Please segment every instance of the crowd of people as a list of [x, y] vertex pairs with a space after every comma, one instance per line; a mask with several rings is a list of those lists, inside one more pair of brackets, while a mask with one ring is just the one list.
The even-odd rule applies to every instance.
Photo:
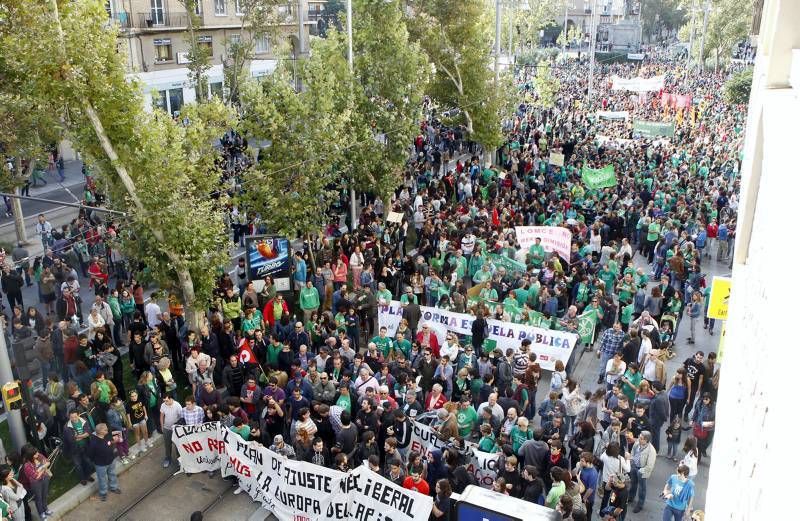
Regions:
[[[505, 123], [507, 142], [490, 165], [460, 131], [443, 126], [432, 110], [422, 122], [403, 181], [389, 201], [365, 193], [359, 219], [350, 233], [331, 232], [294, 253], [291, 292], [279, 292], [273, 280], [249, 281], [245, 264], [219, 277], [216, 297], [201, 328], [189, 327], [177, 299], [170, 298], [167, 312], [130, 275], [135, 272], [113, 249], [114, 229], [83, 216], [57, 232], [42, 219], [46, 255], [26, 266], [20, 251], [4, 269], [1, 286], [11, 308], [8, 320], [14, 342], [33, 337], [43, 382], [31, 408], [48, 439], [58, 438], [84, 484], [97, 472], [100, 499], [119, 491], [114, 458], [126, 463], [151, 447], [153, 432], [164, 433], [164, 468], [175, 463], [171, 434], [175, 425], [216, 421], [286, 457], [344, 470], [365, 464], [397, 484], [435, 497], [432, 518], [448, 518], [451, 494], [477, 482], [466, 466], [469, 450], [500, 454], [493, 490], [558, 510], [565, 519], [622, 519], [643, 509], [657, 457], [677, 462], [664, 488], [664, 519], [680, 519], [694, 510], [695, 475], [713, 440], [718, 369], [715, 353], [694, 352], [672, 376], [664, 364], [695, 339], [710, 297], [704, 271], [711, 263], [729, 263], [734, 240], [744, 111], [720, 98], [727, 72], [688, 71], [655, 53], [639, 64], [598, 65], [595, 97], [586, 101], [587, 80], [579, 63], [565, 63], [551, 69], [561, 85], [554, 107], [540, 107], [529, 70], [518, 73], [519, 105]], [[541, 368], [529, 341], [504, 351], [487, 342], [487, 318], [576, 332], [579, 314], [596, 317], [595, 333], [549, 373]], [[41, 517], [48, 515], [45, 473], [24, 465], [43, 457], [33, 448], [23, 453], [22, 473], [0, 468], [5, 503], [18, 505], [30, 490]], [[564, 226], [573, 232], [569, 259], [545, 250], [540, 241], [522, 251], [513, 227], [522, 225]], [[422, 318], [421, 305], [474, 314], [470, 336], [450, 332], [442, 339]], [[676, 122], [674, 137], [633, 139], [632, 122], [601, 119], [596, 111], [627, 111], [633, 119]], [[664, 76], [664, 91], [639, 94], [611, 90], [612, 76]], [[425, 454], [410, 448], [413, 421], [427, 422], [447, 446]], [[582, 167], [614, 166], [616, 185], [600, 189], [587, 189], [581, 178]], [[379, 307], [399, 300], [403, 318], [393, 335], [377, 321]], [[580, 382], [573, 371], [580, 350], [597, 354], [596, 373]], [[691, 113], [661, 104], [662, 93], [693, 94]], [[230, 223], [236, 243], [256, 227], [233, 210]], [[245, 142], [233, 133], [226, 140], [235, 170]], [[40, 305], [23, 308], [22, 287], [37, 284]], [[509, 257], [525, 268], [511, 271], [490, 254]], [[563, 167], [547, 161], [553, 151], [564, 155]], [[389, 211], [402, 213], [401, 222], [385, 222]], [[714, 320], [703, 319], [704, 330], [713, 335]], [[545, 398], [537, 403], [537, 390], [546, 384]], [[125, 386], [128, 371], [136, 384]]]

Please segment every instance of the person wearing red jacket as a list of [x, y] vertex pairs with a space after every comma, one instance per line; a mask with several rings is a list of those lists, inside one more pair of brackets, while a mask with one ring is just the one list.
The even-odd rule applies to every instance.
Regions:
[[428, 324], [423, 324], [422, 329], [416, 336], [416, 339], [422, 349], [429, 347], [436, 358], [440, 357], [440, 348], [438, 338], [435, 332], [430, 327]]
[[[270, 327], [274, 327], [275, 323], [285, 314], [289, 315], [289, 308], [282, 295], [278, 294], [274, 298], [269, 300], [264, 307], [262, 314], [265, 321], [269, 323]], [[279, 309], [278, 313], [275, 312]]]

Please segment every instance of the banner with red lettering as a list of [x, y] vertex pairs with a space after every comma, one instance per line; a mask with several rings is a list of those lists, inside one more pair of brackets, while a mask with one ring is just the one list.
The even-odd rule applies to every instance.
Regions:
[[428, 518], [432, 509], [432, 498], [399, 486], [362, 466], [345, 473], [310, 463], [287, 458], [253, 441], [246, 441], [232, 431], [222, 427], [220, 421], [200, 425], [176, 426], [173, 437], [184, 472], [210, 471], [220, 469], [223, 477], [236, 476], [241, 488], [270, 511], [281, 521], [357, 520], [362, 521], [412, 521]]
[[195, 425], [175, 425], [173, 429], [172, 441], [178, 450], [179, 456], [178, 460], [182, 469], [187, 473], [209, 472], [220, 468], [220, 446], [218, 438], [218, 422]]
[[541, 244], [547, 252], [555, 251], [564, 259], [569, 261], [570, 257], [571, 249], [572, 232], [567, 228], [555, 226], [515, 226], [515, 232], [520, 248], [526, 251], [534, 244], [536, 238], [541, 238]]
[[[497, 475], [497, 465], [500, 457], [500, 453], [490, 453], [479, 451], [475, 443], [467, 442], [466, 446], [469, 452], [466, 467], [467, 471], [473, 474], [480, 486], [487, 488], [491, 488]], [[432, 450], [437, 449], [444, 451], [447, 445], [446, 441], [440, 439], [433, 428], [415, 420], [412, 424], [412, 432], [409, 450], [420, 452], [430, 460]]]

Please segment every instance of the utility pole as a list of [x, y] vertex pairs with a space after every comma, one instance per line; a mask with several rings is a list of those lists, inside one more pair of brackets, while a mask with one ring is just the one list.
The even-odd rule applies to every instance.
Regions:
[[[347, 43], [348, 41], [347, 54], [348, 64], [351, 75], [354, 73], [353, 50], [352, 6], [352, 0], [347, 0], [346, 7]], [[349, 192], [350, 192], [350, 209], [351, 223], [350, 230], [354, 231], [357, 225], [357, 212], [356, 195], [354, 187], [354, 180], [351, 173]]]
[[687, 69], [691, 69], [691, 58], [694, 38], [695, 16], [695, 1], [697, 0], [692, 0], [690, 16], [690, 26], [689, 45], [687, 55], [687, 61], [686, 65]]
[[514, 7], [513, 0], [509, 0], [509, 17], [508, 30], [509, 34], [508, 47], [508, 53], [509, 57], [514, 57], [513, 40], [514, 16], [515, 12]]
[[500, 48], [501, 26], [501, 0], [495, 0], [495, 14], [496, 18], [495, 22], [495, 46], [494, 69], [495, 78], [494, 76], [495, 89], [499, 88], [500, 55], [501, 53]]
[[563, 26], [562, 39], [563, 37], [562, 44], [562, 61], [566, 61], [566, 47], [567, 41], [568, 23], [568, 12], [569, 4], [571, 0], [565, 0], [564, 22]]
[[[26, 432], [24, 423], [22, 419], [21, 410], [18, 409], [6, 410], [12, 443], [16, 450], [20, 450], [27, 442]], [[0, 318], [0, 385], [15, 381], [13, 377], [4, 328], [4, 320]]]
[[596, 24], [597, 16], [597, 0], [594, 0], [592, 10], [592, 14], [590, 24], [590, 44], [589, 55], [590, 53], [589, 72], [588, 96], [590, 100], [594, 93], [594, 80], [595, 58], [596, 41], [597, 23]]
[[710, 0], [706, 0], [704, 9], [703, 26], [701, 36], [700, 51], [699, 58], [701, 70], [704, 70], [705, 61], [704, 58], [704, 50], [708, 20], [710, 8]]

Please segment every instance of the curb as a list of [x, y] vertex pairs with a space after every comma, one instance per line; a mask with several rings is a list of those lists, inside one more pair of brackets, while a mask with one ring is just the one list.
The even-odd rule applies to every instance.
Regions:
[[[82, 503], [98, 492], [98, 485], [96, 481], [85, 485], [77, 485], [60, 496], [49, 507], [55, 513], [48, 517], [48, 521], [53, 521], [61, 519], [70, 512]], [[121, 476], [136, 465], [144, 461], [144, 455], [124, 466], [120, 462], [119, 458], [117, 458], [117, 477]], [[154, 446], [151, 450], [155, 450], [155, 447], [163, 445], [163, 435], [156, 432], [150, 437], [154, 442]]]

